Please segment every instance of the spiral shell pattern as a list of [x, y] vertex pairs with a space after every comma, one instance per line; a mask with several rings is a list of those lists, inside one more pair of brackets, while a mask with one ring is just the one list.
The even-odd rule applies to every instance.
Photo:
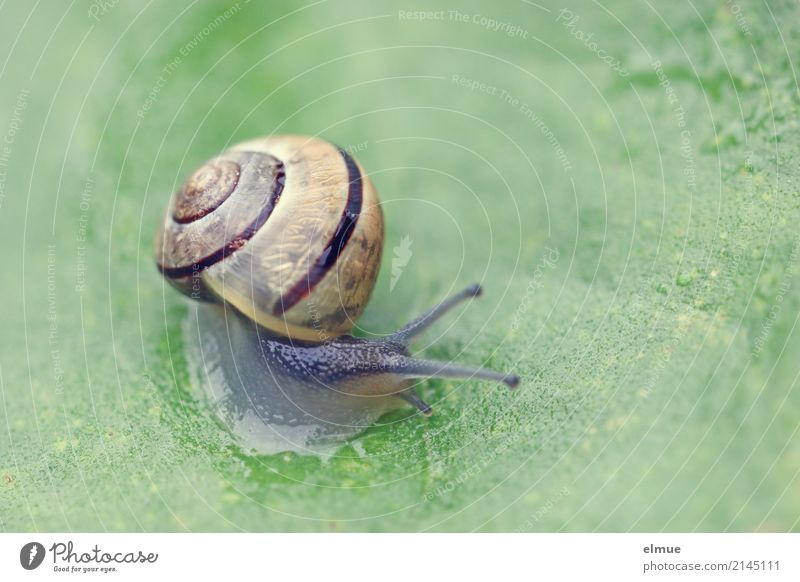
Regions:
[[156, 239], [157, 268], [178, 290], [197, 300], [222, 301], [274, 333], [297, 340], [320, 342], [348, 332], [365, 307], [379, 271], [383, 242], [383, 220], [376, 190], [357, 162], [345, 151], [320, 139], [301, 136], [276, 136], [240, 143], [204, 164], [188, 178], [173, 196]]

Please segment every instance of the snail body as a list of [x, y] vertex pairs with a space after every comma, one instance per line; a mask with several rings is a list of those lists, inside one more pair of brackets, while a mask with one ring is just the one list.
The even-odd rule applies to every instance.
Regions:
[[412, 380], [431, 376], [496, 380], [515, 388], [518, 376], [410, 357], [409, 342], [457, 303], [481, 293], [477, 284], [453, 296], [393, 334], [379, 339], [355, 338], [348, 333], [365, 308], [379, 271], [384, 235], [383, 218], [375, 188], [358, 163], [347, 152], [315, 137], [275, 136], [240, 143], [212, 159], [195, 171], [173, 196], [156, 239], [156, 260], [159, 270], [172, 285], [187, 296], [207, 305], [198, 306], [199, 339], [204, 356], [221, 377], [214, 396], [226, 421], [234, 425], [247, 419], [247, 431], [281, 432], [281, 427], [314, 427], [314, 437], [351, 434], [373, 422], [382, 413], [405, 402], [430, 415], [430, 407], [413, 392]]

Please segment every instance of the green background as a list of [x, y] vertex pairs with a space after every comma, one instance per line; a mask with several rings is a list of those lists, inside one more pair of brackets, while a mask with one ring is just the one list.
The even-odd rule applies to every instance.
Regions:
[[[5, 267], [0, 288], [0, 527], [4, 530], [266, 530], [797, 531], [800, 483], [798, 319], [800, 275], [797, 64], [800, 12], [795, 2], [488, 2], [412, 3], [323, 1], [315, 4], [256, 2], [10, 2], [0, 5], [0, 239]], [[250, 455], [215, 421], [187, 365], [189, 306], [160, 279], [153, 265], [152, 239], [170, 192], [192, 169], [233, 142], [268, 133], [315, 134], [355, 150], [384, 200], [387, 235], [381, 275], [361, 324], [362, 333], [390, 331], [456, 288], [481, 280], [486, 294], [437, 326], [416, 348], [427, 356], [517, 371], [524, 381], [517, 393], [484, 383], [427, 381], [419, 392], [436, 410], [429, 420], [400, 409], [328, 458], [294, 454]], [[409, 236], [413, 255], [390, 293], [393, 249]], [[406, 11], [441, 10], [438, 20], [412, 20]], [[486, 84], [472, 90], [460, 78]]]

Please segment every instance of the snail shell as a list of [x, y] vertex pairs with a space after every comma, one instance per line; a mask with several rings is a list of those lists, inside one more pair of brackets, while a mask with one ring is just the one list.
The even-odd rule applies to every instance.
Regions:
[[200, 167], [175, 194], [168, 209], [156, 243], [158, 268], [178, 290], [197, 300], [224, 301], [271, 332], [293, 339], [318, 342], [347, 333], [365, 308], [378, 273], [383, 245], [383, 218], [374, 186], [350, 154], [318, 138], [298, 136], [280, 136], [257, 139], [236, 145]]

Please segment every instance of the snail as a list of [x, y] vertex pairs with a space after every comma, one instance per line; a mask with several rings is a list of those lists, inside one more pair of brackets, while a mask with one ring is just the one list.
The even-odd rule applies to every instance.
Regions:
[[340, 438], [372, 424], [381, 414], [406, 402], [428, 416], [432, 408], [414, 392], [413, 379], [433, 377], [480, 379], [502, 382], [512, 389], [520, 383], [517, 375], [411, 357], [408, 344], [458, 303], [481, 294], [481, 287], [475, 284], [450, 297], [390, 335], [376, 339], [354, 337], [349, 333], [366, 305], [378, 275], [384, 236], [383, 215], [375, 188], [356, 160], [344, 150], [315, 137], [285, 135], [254, 139], [231, 147], [196, 170], [173, 195], [155, 242], [156, 264], [163, 277], [183, 294], [199, 302], [197, 324], [200, 349], [213, 396], [223, 417], [241, 434], [274, 433], [285, 439], [302, 439], [302, 446], [322, 437]]

